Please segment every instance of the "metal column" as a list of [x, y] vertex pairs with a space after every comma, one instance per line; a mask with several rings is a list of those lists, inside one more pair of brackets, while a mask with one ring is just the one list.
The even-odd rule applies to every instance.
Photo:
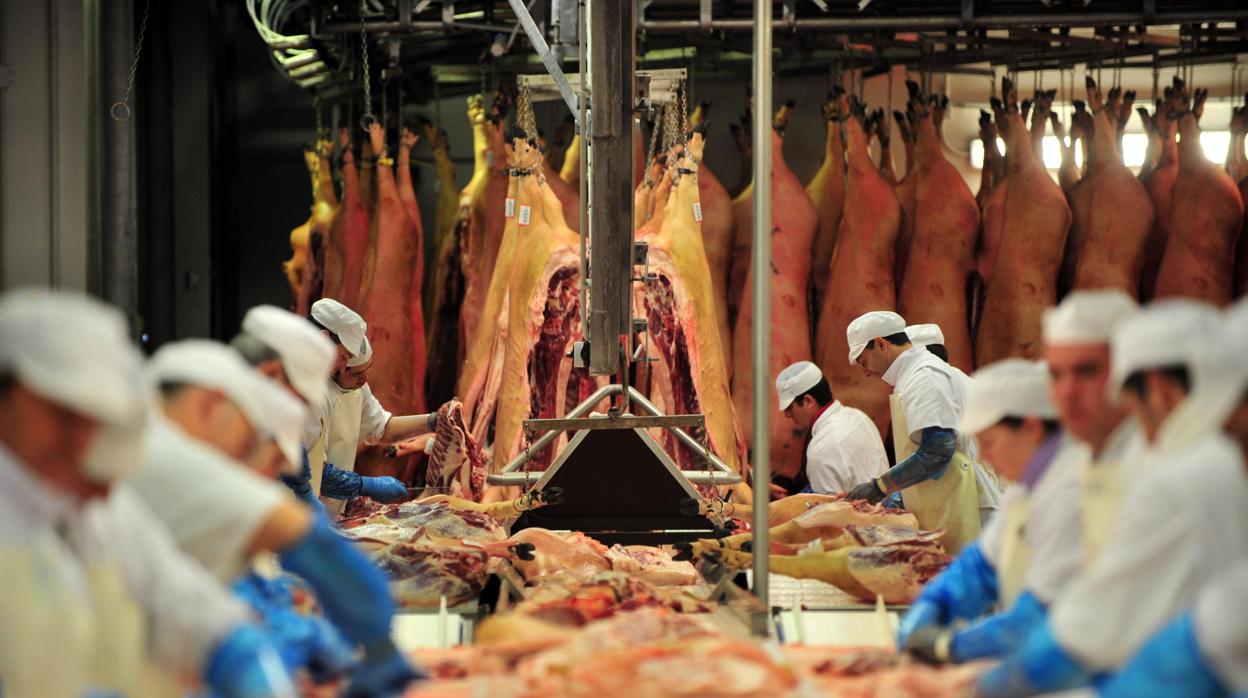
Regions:
[[752, 331], [753, 357], [753, 429], [755, 445], [753, 451], [753, 528], [754, 534], [753, 589], [763, 608], [763, 613], [752, 620], [752, 631], [758, 635], [768, 635], [770, 622], [768, 584], [769, 565], [768, 520], [770, 469], [769, 437], [770, 420], [768, 392], [771, 388], [770, 361], [771, 207], [772, 134], [771, 129], [772, 82], [772, 0], [755, 0], [753, 96], [754, 102], [753, 135], [754, 206], [753, 211], [753, 299], [754, 317]]
[[635, 42], [633, 2], [586, 3], [587, 18], [589, 118], [583, 133], [589, 139], [592, 167], [588, 167], [590, 267], [589, 314], [590, 372], [596, 375], [612, 375], [620, 369], [619, 337], [629, 334], [631, 322], [629, 301], [632, 275], [633, 219], [633, 140], [632, 117], [635, 100]]

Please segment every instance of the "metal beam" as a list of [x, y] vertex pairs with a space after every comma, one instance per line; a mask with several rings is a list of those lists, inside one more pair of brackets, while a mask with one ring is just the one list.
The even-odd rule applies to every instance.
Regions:
[[577, 96], [572, 90], [559, 64], [559, 60], [550, 49], [541, 31], [534, 22], [527, 8], [521, 0], [508, 0], [513, 11], [550, 75], [555, 81], [563, 98], [574, 118], [579, 121], [580, 113], [577, 100]]
[[[853, 31], [883, 29], [910, 31], [967, 28], [1051, 27], [1058, 26], [1081, 27], [1108, 24], [1141, 24], [1164, 25], [1205, 22], [1232, 21], [1248, 19], [1248, 9], [1160, 13], [1147, 22], [1146, 15], [1140, 12], [1112, 13], [1062, 13], [1048, 14], [982, 15], [974, 17], [965, 25], [959, 15], [899, 17], [826, 17], [798, 18], [795, 23], [796, 30]], [[644, 20], [640, 24], [643, 31], [659, 33], [697, 33], [700, 29], [700, 20]], [[711, 24], [711, 31], [750, 31], [755, 28], [756, 20], [742, 19], [716, 19]]]
[[587, 428], [602, 429], [619, 429], [685, 427], [700, 427], [704, 425], [704, 417], [699, 415], [634, 416], [630, 415], [612, 416], [608, 415], [601, 417], [553, 419], [545, 418], [528, 419], [523, 422], [525, 429], [549, 431], [575, 431]]
[[635, 101], [635, 33], [628, 29], [634, 26], [634, 5], [631, 1], [587, 4], [588, 82], [590, 105], [587, 134], [592, 167], [583, 161], [584, 174], [589, 180], [589, 230], [590, 264], [589, 312], [590, 372], [595, 375], [612, 375], [619, 371], [621, 355], [620, 339], [631, 335], [631, 306], [633, 242], [633, 109]]
[[768, 541], [768, 511], [770, 500], [770, 454], [766, 435], [770, 434], [770, 411], [769, 390], [771, 385], [770, 360], [771, 213], [772, 135], [771, 118], [772, 96], [772, 0], [755, 0], [753, 93], [754, 103], [753, 134], [753, 172], [755, 181], [753, 215], [753, 301], [754, 313], [752, 331], [753, 357], [753, 432], [756, 436], [753, 454], [753, 529], [757, 554], [753, 556], [753, 590], [765, 611], [752, 617], [752, 633], [767, 637], [770, 633], [768, 581], [769, 572]]

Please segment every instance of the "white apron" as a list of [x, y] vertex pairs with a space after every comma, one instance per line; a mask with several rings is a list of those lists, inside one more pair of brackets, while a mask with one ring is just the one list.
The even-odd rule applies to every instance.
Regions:
[[[325, 452], [325, 462], [332, 464], [339, 470], [354, 472], [355, 462], [359, 446], [359, 435], [362, 417], [364, 390], [358, 389], [347, 392], [340, 392], [334, 396], [334, 408], [331, 416]], [[322, 499], [327, 511], [335, 517], [340, 515], [346, 504], [346, 500], [327, 498]], [[320, 491], [318, 474], [316, 492]]]
[[[938, 479], [928, 479], [902, 491], [905, 508], [915, 514], [921, 528], [925, 530], [944, 529], [943, 545], [949, 554], [955, 556], [967, 545], [978, 537], [980, 530], [979, 495], [974, 463], [959, 449]], [[890, 398], [895, 459], [898, 464], [917, 451], [917, 445], [910, 439], [903, 399], [894, 392]]]

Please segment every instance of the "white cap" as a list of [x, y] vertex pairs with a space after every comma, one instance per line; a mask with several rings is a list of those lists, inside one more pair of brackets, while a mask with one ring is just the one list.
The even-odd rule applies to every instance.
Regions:
[[125, 318], [117, 309], [82, 294], [41, 289], [24, 289], [0, 295], [0, 373], [11, 373], [23, 386], [49, 400], [105, 424], [128, 425], [144, 418], [146, 411], [145, 395], [140, 370], [141, 358], [128, 336]]
[[286, 459], [287, 466], [284, 470], [286, 474], [297, 474], [302, 468], [302, 436], [308, 413], [307, 407], [280, 384], [270, 380], [260, 380], [255, 393], [255, 398], [261, 410], [265, 424], [261, 430], [270, 435]]
[[141, 464], [147, 411], [146, 393], [142, 379], [142, 357], [128, 337], [125, 318], [117, 309], [79, 293], [32, 288], [9, 292], [0, 297], [0, 374], [10, 374], [24, 387], [50, 401], [98, 421], [100, 426], [84, 458], [83, 469], [88, 478], [98, 483], [108, 483], [126, 476]]
[[1220, 430], [1223, 423], [1248, 390], [1248, 328], [1248, 304], [1241, 302], [1227, 309], [1222, 316], [1223, 323], [1214, 339], [1188, 343], [1188, 363], [1192, 370], [1193, 388], [1187, 403], [1198, 405], [1209, 426]]
[[323, 327], [338, 336], [340, 344], [354, 357], [349, 366], [363, 365], [371, 355], [371, 346], [366, 336], [367, 324], [359, 314], [337, 301], [329, 298], [324, 298], [315, 302], [311, 308], [312, 318]]
[[824, 377], [817, 365], [809, 361], [801, 361], [788, 366], [780, 372], [776, 379], [776, 388], [780, 412], [786, 410], [792, 403], [796, 397], [806, 392], [817, 385]]
[[265, 344], [280, 356], [283, 368], [291, 385], [304, 399], [308, 404], [320, 404], [324, 399], [328, 381], [336, 356], [336, 350], [331, 342], [307, 319], [275, 306], [263, 305], [249, 309], [242, 321], [242, 330]]
[[1049, 372], [1046, 363], [1021, 359], [1004, 359], [974, 371], [959, 425], [959, 433], [975, 434], [996, 424], [1006, 417], [1034, 417], [1046, 420], [1057, 419], [1057, 411], [1051, 400]]
[[210, 340], [188, 339], [165, 345], [152, 356], [148, 363], [146, 374], [155, 387], [163, 383], [183, 383], [221, 392], [242, 411], [249, 423], [264, 436], [271, 437], [260, 394], [273, 383], [256, 372], [230, 347]]
[[850, 323], [846, 331], [849, 348], [848, 362], [853, 365], [868, 343], [876, 337], [883, 337], [906, 332], [906, 324], [904, 320], [899, 314], [889, 311], [873, 311], [861, 315]]
[[1119, 290], [1072, 291], [1058, 306], [1046, 310], [1043, 317], [1043, 339], [1046, 345], [1072, 345], [1109, 344], [1117, 326], [1138, 311], [1138, 303], [1127, 294]]
[[906, 326], [905, 330], [910, 339], [913, 344], [922, 346], [935, 345], [944, 345], [945, 341], [943, 333], [938, 324], [931, 323]]
[[1138, 371], [1178, 364], [1187, 365], [1193, 342], [1203, 342], [1215, 336], [1222, 321], [1222, 316], [1214, 306], [1190, 299], [1175, 298], [1157, 301], [1145, 307], [1119, 325], [1111, 340], [1111, 368], [1108, 389], [1115, 397], [1127, 378]]

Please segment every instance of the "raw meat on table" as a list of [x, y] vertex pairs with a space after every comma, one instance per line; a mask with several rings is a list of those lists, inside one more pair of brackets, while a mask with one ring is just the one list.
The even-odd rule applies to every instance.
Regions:
[[469, 432], [463, 418], [462, 403], [455, 398], [439, 407], [437, 422], [436, 435], [429, 460], [425, 482], [428, 487], [449, 488], [451, 495], [480, 502], [485, 490], [486, 466], [484, 456], [477, 442]]

